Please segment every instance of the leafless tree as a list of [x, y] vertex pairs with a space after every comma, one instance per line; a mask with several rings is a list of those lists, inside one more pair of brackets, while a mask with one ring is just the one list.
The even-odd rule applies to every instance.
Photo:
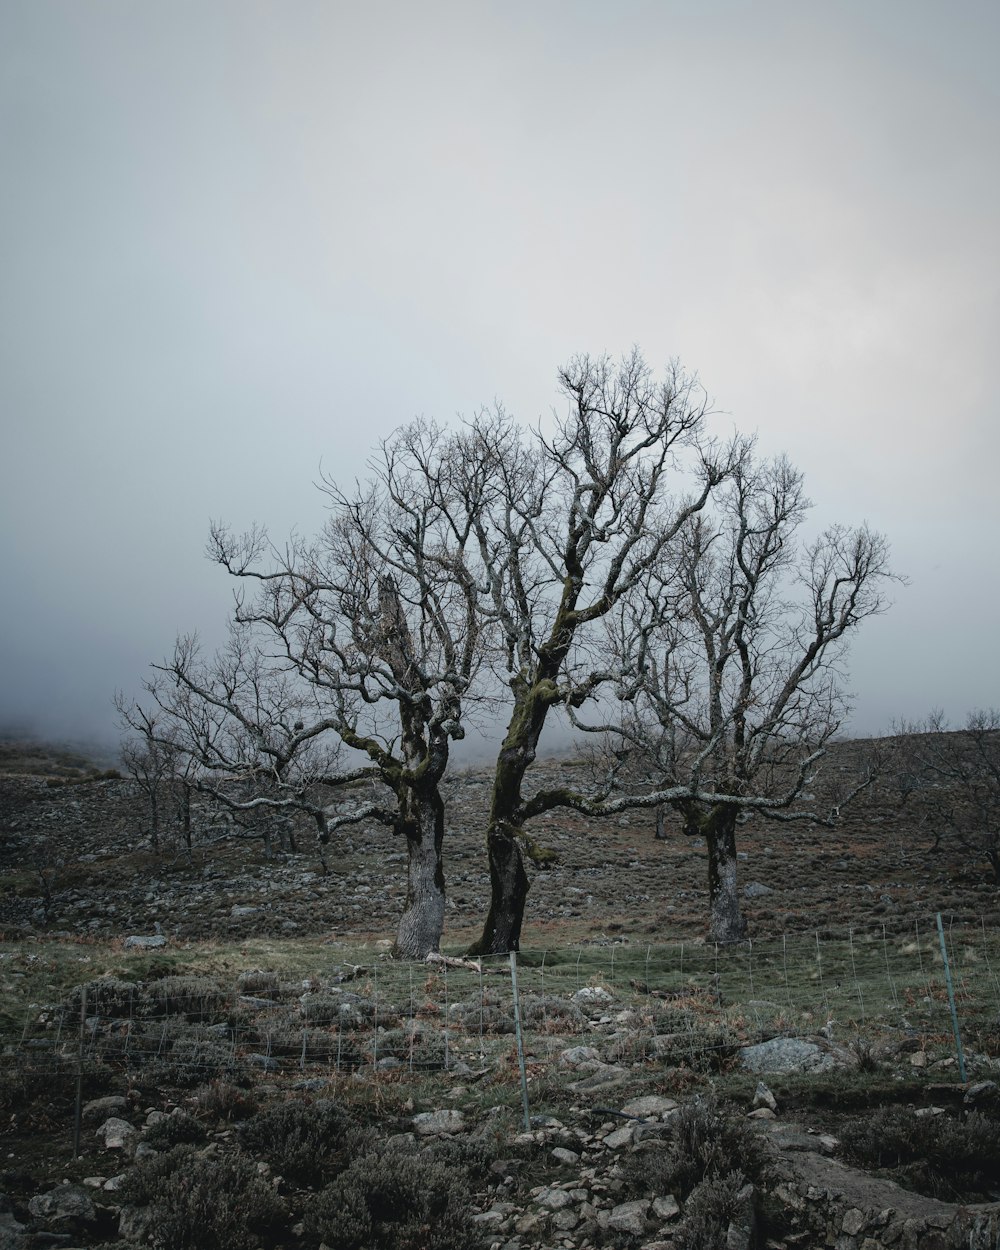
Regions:
[[190, 852], [192, 765], [190, 757], [184, 750], [176, 727], [158, 706], [147, 708], [118, 692], [114, 699], [120, 725], [125, 732], [121, 744], [121, 758], [126, 771], [145, 798], [148, 807], [150, 840], [153, 850], [159, 852], [165, 811], [171, 812], [180, 824], [186, 847]]
[[[779, 821], [834, 822], [839, 807], [871, 779], [866, 773], [822, 810], [810, 794], [828, 744], [842, 725], [847, 709], [843, 664], [847, 642], [863, 621], [885, 609], [887, 584], [892, 580], [885, 538], [869, 529], [834, 526], [801, 547], [795, 540], [808, 508], [800, 474], [783, 458], [761, 463], [747, 452], [705, 509], [688, 519], [636, 592], [624, 600], [610, 623], [609, 640], [623, 676], [616, 686], [621, 718], [583, 727], [610, 734], [630, 784], [643, 777], [649, 788], [641, 803], [674, 808], [686, 834], [704, 838], [708, 852], [711, 939], [720, 942], [738, 941], [746, 932], [737, 889], [736, 827], [752, 814]], [[604, 807], [637, 803], [635, 793]]]
[[[705, 400], [694, 381], [674, 365], [657, 381], [637, 351], [619, 362], [578, 356], [559, 375], [560, 389], [569, 406], [550, 437], [527, 437], [501, 412], [480, 415], [465, 431], [461, 461], [477, 484], [457, 491], [458, 499], [477, 503], [463, 518], [479, 544], [477, 578], [499, 638], [493, 671], [509, 692], [507, 730], [497, 757], [487, 830], [491, 885], [490, 908], [474, 953], [501, 952], [518, 948], [528, 888], [525, 856], [536, 852], [525, 826], [532, 818], [565, 802], [563, 790], [524, 792], [544, 726], [554, 708], [580, 708], [617, 674], [594, 650], [603, 619], [646, 578], [740, 455], [737, 444], [721, 450], [704, 439]], [[680, 460], [687, 460], [690, 477], [680, 476]]]
[[368, 817], [393, 826], [405, 840], [408, 854], [408, 893], [396, 938], [396, 954], [420, 958], [438, 949], [444, 922], [445, 886], [442, 857], [444, 806], [439, 787], [449, 762], [451, 742], [464, 736], [464, 706], [482, 657], [483, 613], [465, 556], [471, 528], [457, 524], [449, 466], [454, 440], [432, 424], [417, 421], [383, 444], [372, 463], [371, 481], [354, 495], [345, 494], [330, 478], [323, 481], [332, 515], [316, 542], [295, 539], [279, 552], [259, 530], [238, 538], [219, 526], [213, 529], [209, 553], [234, 576], [257, 589], [237, 601], [236, 621], [269, 637], [281, 667], [308, 691], [314, 712], [297, 733], [311, 737], [329, 733], [357, 755], [360, 771], [378, 776], [392, 797], [391, 803], [368, 802], [337, 822]]
[[951, 843], [989, 864], [995, 882], [1000, 885], [1000, 711], [993, 709], [970, 712], [962, 729], [952, 730], [939, 710], [920, 722], [905, 722], [894, 727], [894, 738], [887, 744], [893, 764], [890, 775], [906, 811], [917, 826], [925, 828], [934, 836], [934, 849]]

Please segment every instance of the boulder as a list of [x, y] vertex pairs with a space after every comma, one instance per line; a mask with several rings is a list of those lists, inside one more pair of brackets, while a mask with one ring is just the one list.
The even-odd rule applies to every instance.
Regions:
[[462, 1132], [465, 1128], [465, 1118], [462, 1111], [455, 1109], [442, 1109], [430, 1112], [420, 1113], [414, 1116], [412, 1122], [415, 1133], [419, 1136], [432, 1136]]
[[779, 1038], [740, 1049], [740, 1060], [746, 1070], [756, 1073], [816, 1072], [829, 1070], [836, 1065], [832, 1055], [815, 1043], [795, 1038]]

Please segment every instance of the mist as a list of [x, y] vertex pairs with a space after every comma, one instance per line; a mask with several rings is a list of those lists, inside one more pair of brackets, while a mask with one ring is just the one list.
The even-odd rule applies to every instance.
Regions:
[[815, 524], [867, 522], [887, 534], [908, 584], [889, 613], [866, 624], [851, 649], [852, 732], [870, 734], [939, 706], [955, 721], [971, 707], [1000, 704], [993, 638], [1000, 597], [993, 572], [1000, 507], [994, 481], [1000, 448], [996, 373], [1000, 112], [994, 62], [1000, 14], [994, 5], [637, 2], [270, 4], [231, 0], [163, 5], [0, 0], [0, 248], [0, 408], [4, 422], [0, 728], [106, 746], [117, 740], [113, 693], [133, 694], [179, 633], [198, 631], [207, 650], [222, 642], [233, 587], [202, 555], [211, 519], [310, 534], [324, 521], [321, 471], [350, 486], [378, 441], [419, 414], [447, 422], [499, 400], [525, 424], [550, 421], [558, 366], [576, 352], [620, 354], [636, 343], [655, 367], [674, 357], [699, 375], [715, 407], [714, 430], [757, 432], [762, 455], [784, 452], [804, 471]]

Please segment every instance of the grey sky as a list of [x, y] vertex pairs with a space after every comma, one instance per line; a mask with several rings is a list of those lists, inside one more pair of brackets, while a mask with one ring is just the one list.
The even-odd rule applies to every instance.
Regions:
[[693, 0], [408, 3], [223, 0], [0, 0], [0, 408], [4, 424], [0, 722], [32, 722], [42, 732], [115, 736], [112, 691], [136, 689], [148, 661], [167, 653], [178, 630], [220, 638], [231, 588], [201, 556], [210, 517], [311, 531], [322, 518], [317, 466], [347, 480], [362, 472], [370, 443], [417, 414], [447, 419], [498, 398], [527, 423], [550, 411], [556, 367], [576, 351], [617, 353], [637, 343], [654, 365], [676, 355], [699, 375], [721, 411], [717, 429], [757, 430], [764, 452], [786, 451], [805, 472], [817, 522], [866, 520], [886, 531], [911, 586], [856, 641], [852, 670], [859, 732], [941, 706], [955, 719], [974, 705], [1000, 704], [997, 628], [998, 290], [1000, 11], [993, 2]]

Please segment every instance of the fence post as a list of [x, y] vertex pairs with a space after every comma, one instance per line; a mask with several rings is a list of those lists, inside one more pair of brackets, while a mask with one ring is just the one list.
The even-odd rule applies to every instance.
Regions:
[[524, 1056], [516, 961], [516, 952], [512, 950], [509, 954], [516, 1042], [519, 1066], [525, 1132], [530, 1130], [530, 1119], [525, 1062]]
[[943, 927], [941, 913], [937, 913], [937, 924], [944, 967], [955, 1041], [959, 1072], [962, 1083], [966, 1083], [967, 1079], [952, 980]]
[[81, 988], [80, 1030], [76, 1082], [73, 1141], [73, 1158], [79, 1157], [82, 1116], [82, 1096], [85, 1040], [87, 987], [85, 983]]

